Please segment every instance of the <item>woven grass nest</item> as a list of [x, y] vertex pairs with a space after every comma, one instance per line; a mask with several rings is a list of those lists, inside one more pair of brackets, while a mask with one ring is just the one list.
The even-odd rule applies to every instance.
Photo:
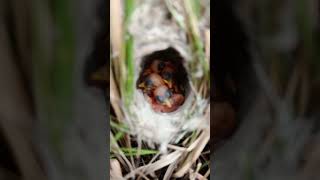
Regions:
[[[111, 85], [110, 94], [113, 115], [111, 119], [112, 131], [110, 131], [111, 141], [111, 179], [122, 179], [148, 177], [154, 179], [166, 179], [198, 177], [209, 178], [209, 148], [207, 144], [210, 138], [210, 122], [209, 115], [210, 111], [209, 90], [209, 39], [210, 35], [209, 22], [209, 1], [193, 4], [195, 1], [154, 1], [138, 1], [134, 3], [130, 1], [111, 1], [111, 17], [116, 17], [111, 22], [111, 44], [112, 50], [110, 72], [110, 81]], [[178, 72], [174, 74], [177, 82], [183, 90], [184, 101], [178, 108], [171, 112], [156, 112], [146, 99], [143, 92], [137, 86], [138, 82], [146, 68], [155, 60], [172, 63]]]

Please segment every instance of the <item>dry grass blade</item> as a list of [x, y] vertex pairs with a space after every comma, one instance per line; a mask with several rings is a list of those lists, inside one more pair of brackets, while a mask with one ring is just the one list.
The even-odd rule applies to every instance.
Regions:
[[166, 155], [159, 160], [154, 163], [153, 163], [146, 167], [146, 168], [145, 172], [149, 174], [150, 173], [154, 172], [170, 164], [175, 162], [182, 154], [181, 152], [177, 151], [171, 153], [167, 155]]
[[176, 151], [166, 155], [165, 155], [159, 160], [151, 164], [145, 165], [146, 166], [141, 166], [133, 171], [132, 171], [124, 177], [127, 179], [129, 179], [133, 177], [139, 172], [143, 172], [146, 174], [151, 174], [156, 171], [166, 166], [175, 162], [182, 154], [181, 152], [177, 151]]
[[204, 130], [197, 140], [196, 139], [197, 143], [195, 149], [189, 154], [184, 162], [180, 168], [178, 168], [177, 172], [173, 175], [176, 177], [181, 177], [187, 173], [189, 168], [191, 167], [194, 162], [198, 159], [206, 145], [209, 141], [210, 137], [210, 131], [208, 130]]
[[123, 22], [122, 15], [121, 1], [117, 0], [111, 0], [110, 3], [110, 33], [112, 49], [114, 54], [118, 55], [121, 53], [122, 45], [123, 30], [122, 26]]
[[195, 36], [200, 37], [200, 34], [198, 26], [198, 21], [196, 15], [192, 12], [194, 12], [192, 5], [191, 0], [186, 0], [185, 2], [184, 0], [185, 10], [186, 8], [186, 13], [187, 13], [189, 17], [190, 29]]
[[[193, 50], [193, 52], [197, 60], [193, 60], [190, 65], [191, 65], [191, 73], [194, 73], [193, 77], [199, 76], [199, 71], [201, 68], [201, 73], [204, 78], [207, 79], [209, 75], [208, 73], [209, 71], [209, 65], [207, 59], [206, 61], [205, 52], [205, 44], [204, 44], [200, 34], [200, 30], [198, 24], [199, 24], [197, 10], [198, 6], [200, 5], [199, 2], [190, 0], [185, 0], [187, 1], [183, 1], [188, 22], [188, 28], [189, 32], [188, 33], [191, 40], [191, 46]], [[193, 83], [196, 84], [197, 89], [199, 84], [199, 82], [197, 79], [193, 79]]]
[[169, 166], [164, 176], [164, 179], [162, 180], [170, 180], [170, 178], [171, 178], [174, 171], [178, 163], [178, 161], [177, 161], [173, 163], [169, 165]]
[[110, 69], [110, 101], [113, 108], [117, 117], [117, 120], [121, 121], [119, 122], [123, 121], [124, 116], [121, 110], [120, 103], [121, 101], [119, 92], [117, 88], [115, 80], [113, 75], [113, 71], [114, 70]]
[[119, 180], [124, 179], [122, 173], [120, 164], [118, 160], [113, 159], [111, 160], [110, 161], [110, 177], [111, 179], [115, 179]]
[[[124, 166], [122, 167], [128, 167], [128, 168], [131, 172], [133, 169], [133, 167], [129, 160], [128, 160], [123, 152], [115, 140], [114, 136], [113, 136], [112, 132], [110, 132], [110, 136], [111, 148], [112, 152], [114, 152], [118, 154], [119, 156], [120, 154], [121, 159], [118, 158]], [[124, 161], [124, 162], [120, 160], [123, 159]]]
[[202, 165], [201, 163], [198, 163], [195, 172], [194, 170], [190, 168], [189, 170], [190, 178], [191, 180], [195, 180], [199, 179], [203, 180], [207, 179], [205, 178], [200, 174], [199, 175], [199, 171]]
[[210, 174], [210, 169], [205, 173], [204, 178], [208, 178]]
[[141, 179], [141, 177], [145, 179], [146, 180], [150, 180], [147, 176], [140, 172], [138, 172], [139, 175], [137, 179], [139, 179], [137, 180]]
[[187, 152], [188, 149], [184, 147], [176, 146], [177, 145], [168, 144], [168, 146], [167, 146], [169, 149], [176, 150], [184, 152]]
[[123, 38], [124, 33], [123, 26], [123, 17], [121, 13], [123, 12], [121, 1], [117, 0], [111, 0], [110, 3], [110, 33], [112, 52], [113, 62], [115, 77], [115, 81], [118, 82], [122, 82], [122, 77], [123, 79], [126, 72], [125, 73], [125, 68], [123, 44], [124, 40]]
[[210, 64], [210, 29], [206, 29], [205, 32], [205, 52], [207, 63]]

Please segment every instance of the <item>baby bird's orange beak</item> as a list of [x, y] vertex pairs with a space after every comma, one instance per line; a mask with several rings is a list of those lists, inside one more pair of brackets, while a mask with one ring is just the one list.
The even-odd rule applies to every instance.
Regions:
[[169, 99], [166, 99], [164, 102], [166, 106], [168, 106], [170, 109], [172, 106], [172, 105]]
[[145, 83], [143, 82], [139, 84], [138, 87], [141, 88], [145, 88]]
[[171, 90], [172, 87], [172, 81], [170, 80], [165, 80], [164, 78], [164, 81], [168, 86]]

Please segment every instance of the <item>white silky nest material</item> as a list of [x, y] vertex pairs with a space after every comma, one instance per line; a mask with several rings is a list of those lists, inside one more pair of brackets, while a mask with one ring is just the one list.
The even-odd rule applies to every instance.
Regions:
[[[149, 143], [150, 145], [154, 143], [160, 144], [160, 151], [165, 152], [168, 144], [171, 142], [175, 143], [175, 142], [180, 140], [185, 133], [198, 129], [209, 128], [208, 119], [204, 118], [204, 115], [209, 102], [206, 100], [196, 100], [196, 96], [192, 93], [189, 94], [186, 100], [182, 106], [176, 111], [169, 113], [160, 113], [154, 112], [149, 103], [145, 99], [142, 92], [140, 90], [136, 90], [134, 94], [134, 98], [133, 103], [130, 107], [130, 112], [126, 118], [130, 127], [133, 132], [132, 133], [138, 136], [138, 139], [141, 139]], [[195, 100], [198, 103], [193, 114], [190, 110], [192, 105]]]

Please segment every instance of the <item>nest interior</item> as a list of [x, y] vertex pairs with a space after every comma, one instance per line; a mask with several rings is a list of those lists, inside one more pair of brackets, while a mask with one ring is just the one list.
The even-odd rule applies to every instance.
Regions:
[[141, 62], [140, 67], [141, 71], [137, 80], [136, 84], [136, 88], [138, 88], [138, 85], [142, 82], [143, 78], [143, 74], [148, 67], [156, 60], [159, 60], [164, 62], [168, 62], [172, 63], [176, 70], [176, 71], [173, 78], [175, 79], [176, 83], [178, 86], [182, 86], [183, 91], [182, 92], [183, 96], [187, 97], [188, 96], [190, 92], [190, 88], [188, 74], [186, 69], [184, 65], [184, 60], [183, 58], [177, 50], [172, 47], [169, 47], [169, 48], [151, 53], [151, 54], [144, 56]]

